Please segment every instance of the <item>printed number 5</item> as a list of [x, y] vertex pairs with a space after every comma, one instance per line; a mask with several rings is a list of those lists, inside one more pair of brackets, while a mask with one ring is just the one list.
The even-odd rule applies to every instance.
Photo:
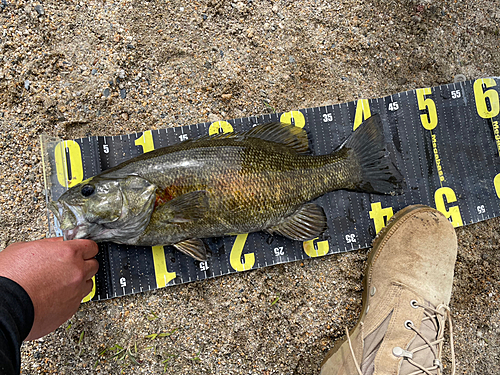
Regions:
[[436, 127], [438, 122], [436, 106], [433, 100], [429, 98], [425, 98], [425, 95], [429, 95], [433, 93], [430, 88], [426, 88], [422, 89], [417, 89], [416, 93], [419, 110], [426, 110], [427, 108], [428, 114], [421, 114], [420, 116], [423, 127], [428, 130], [432, 130]]

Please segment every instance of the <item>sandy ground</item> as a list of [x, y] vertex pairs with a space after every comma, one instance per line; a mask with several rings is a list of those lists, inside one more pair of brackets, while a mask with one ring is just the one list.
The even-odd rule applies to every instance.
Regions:
[[[70, 1], [18, 2], [2, 0], [0, 4], [0, 249], [15, 241], [39, 239], [47, 232], [38, 136], [43, 132], [68, 139], [89, 135], [110, 135], [203, 122], [349, 101], [362, 97], [373, 98], [416, 88], [451, 82], [456, 74], [463, 74], [469, 79], [500, 75], [500, 7], [497, 0], [434, 1], [430, 0], [398, 1], [324, 1], [320, 0], [280, 1], [249, 0], [234, 2], [224, 0], [178, 1]], [[362, 280], [367, 251], [357, 252], [273, 267], [83, 306], [76, 315], [53, 334], [23, 346], [23, 373], [104, 374], [309, 374], [318, 373], [322, 357], [347, 328], [354, 326], [361, 307]], [[459, 250], [451, 307], [453, 315], [456, 357], [459, 374], [497, 374], [500, 367], [499, 284], [500, 246], [499, 219], [494, 219], [458, 230]], [[445, 346], [445, 365], [449, 368], [450, 350]]]

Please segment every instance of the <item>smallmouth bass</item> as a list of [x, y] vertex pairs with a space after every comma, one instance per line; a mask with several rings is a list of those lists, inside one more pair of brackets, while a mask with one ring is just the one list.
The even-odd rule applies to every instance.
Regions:
[[98, 242], [107, 241], [123, 244], [145, 246], [170, 245], [200, 261], [207, 260], [207, 247], [201, 239], [231, 234], [264, 231], [300, 241], [306, 241], [317, 237], [327, 229], [327, 219], [322, 208], [310, 201], [330, 191], [342, 189], [372, 193], [397, 194], [402, 192], [403, 177], [385, 154], [385, 143], [380, 115], [374, 115], [361, 124], [335, 151], [327, 155], [310, 155], [307, 134], [303, 129], [279, 122], [259, 125], [248, 131], [207, 136], [152, 151], [122, 163], [95, 176], [68, 190], [55, 202], [50, 202], [50, 208], [59, 222], [66, 239], [88, 238]]

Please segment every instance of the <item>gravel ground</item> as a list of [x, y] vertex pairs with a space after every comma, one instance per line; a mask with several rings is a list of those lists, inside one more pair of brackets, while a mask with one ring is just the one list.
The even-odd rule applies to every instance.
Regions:
[[[223, 0], [179, 1], [45, 1], [41, 3], [0, 0], [0, 249], [15, 241], [41, 239], [47, 231], [38, 137], [42, 132], [68, 139], [89, 135], [112, 135], [230, 118], [344, 102], [362, 97], [373, 98], [408, 90], [451, 82], [456, 74], [463, 74], [469, 79], [500, 75], [500, 8], [498, 0], [437, 1], [433, 0], [394, 1], [250, 0], [231, 2]], [[75, 316], [54, 333], [23, 346], [23, 373], [92, 374], [161, 374], [310, 374], [318, 372], [322, 358], [346, 327], [354, 326], [361, 307], [362, 280], [366, 250], [263, 269], [82, 306]], [[500, 246], [499, 219], [494, 219], [458, 230], [459, 248], [452, 302], [456, 357], [459, 374], [497, 374], [500, 367], [499, 284]], [[445, 364], [449, 367], [450, 350], [445, 346]]]

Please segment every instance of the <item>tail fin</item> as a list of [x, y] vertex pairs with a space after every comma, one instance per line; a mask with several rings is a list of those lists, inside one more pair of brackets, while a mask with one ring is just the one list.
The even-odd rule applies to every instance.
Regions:
[[354, 190], [372, 193], [391, 194], [400, 194], [403, 190], [403, 177], [393, 164], [389, 157], [385, 155], [385, 142], [382, 123], [379, 113], [364, 121], [356, 130], [344, 143], [342, 147], [351, 149], [353, 157], [357, 162], [361, 172], [361, 179]]

